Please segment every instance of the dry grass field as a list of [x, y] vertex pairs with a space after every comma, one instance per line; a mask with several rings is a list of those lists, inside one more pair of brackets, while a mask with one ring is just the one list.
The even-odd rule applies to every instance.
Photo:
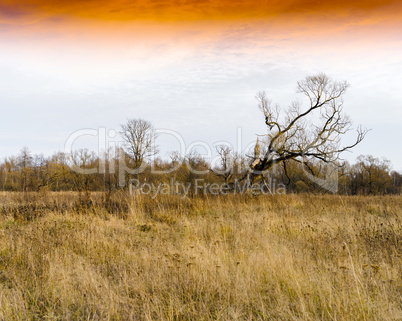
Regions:
[[92, 194], [89, 202], [80, 200], [76, 193], [0, 193], [0, 320], [402, 320], [402, 196], [360, 197], [297, 195], [220, 197], [185, 199], [174, 196], [159, 197], [156, 201], [143, 196], [131, 197], [120, 192], [105, 200], [102, 194]]

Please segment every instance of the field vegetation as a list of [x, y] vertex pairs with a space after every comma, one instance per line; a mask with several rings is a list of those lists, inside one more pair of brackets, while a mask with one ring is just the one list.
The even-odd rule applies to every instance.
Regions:
[[257, 196], [243, 195], [185, 197], [178, 195], [161, 195], [154, 199], [145, 195], [131, 195], [121, 190], [107, 196], [100, 192], [91, 192], [89, 198], [74, 192], [0, 192], [0, 320], [402, 320], [402, 196], [268, 195]]

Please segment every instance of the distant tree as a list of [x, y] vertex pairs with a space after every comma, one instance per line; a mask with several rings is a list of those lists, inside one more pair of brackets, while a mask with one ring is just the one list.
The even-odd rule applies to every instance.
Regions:
[[195, 150], [186, 155], [182, 166], [179, 170], [179, 176], [181, 181], [185, 184], [191, 187], [188, 194], [190, 196], [194, 196], [196, 192], [198, 194], [199, 191], [194, 190], [197, 186], [196, 179], [204, 181], [208, 179], [208, 175], [210, 167], [210, 164], [199, 154]]
[[232, 176], [233, 176], [234, 172], [234, 159], [232, 149], [228, 146], [224, 145], [220, 145], [216, 147], [216, 150], [219, 156], [220, 162], [220, 168], [217, 168], [211, 169], [215, 174], [221, 177], [225, 180], [225, 183], [229, 183]]
[[103, 188], [106, 193], [107, 200], [110, 200], [111, 195], [114, 190], [118, 188], [118, 182], [117, 171], [118, 163], [115, 157], [118, 152], [119, 151], [113, 148], [109, 148], [109, 150], [105, 153], [103, 163], [104, 161], [104, 171], [99, 172], [103, 179]]
[[32, 161], [31, 168], [33, 173], [32, 180], [32, 187], [34, 190], [38, 190], [39, 186], [43, 185], [45, 180], [46, 162], [45, 156], [42, 154], [37, 154], [32, 157]]
[[352, 182], [350, 172], [351, 174], [352, 166], [348, 163], [350, 162], [344, 161], [343, 166], [339, 168], [338, 176], [339, 178], [338, 184], [339, 188], [338, 193], [347, 195], [352, 193], [351, 188]]
[[134, 168], [138, 168], [142, 166], [144, 161], [148, 158], [157, 154], [157, 149], [155, 144], [156, 134], [155, 130], [152, 124], [145, 120], [139, 118], [137, 119], [128, 119], [126, 123], [121, 125], [121, 129], [120, 134], [125, 142], [124, 149], [126, 153], [130, 158], [131, 164]]
[[[66, 154], [62, 152], [58, 152], [53, 155], [47, 160], [44, 181], [39, 187], [42, 188], [48, 188], [52, 190], [58, 191], [63, 190], [70, 190], [75, 188], [73, 184], [73, 178], [74, 174], [71, 170], [69, 165], [69, 161], [70, 157]], [[72, 163], [70, 161], [70, 166]]]
[[13, 156], [9, 156], [11, 157], [6, 157], [4, 161], [4, 174], [3, 189], [6, 190], [10, 190], [15, 191], [19, 190], [18, 182], [19, 176], [17, 170], [17, 161], [15, 157]]
[[259, 109], [263, 112], [268, 132], [267, 136], [268, 142], [265, 149], [260, 156], [254, 158], [250, 166], [248, 180], [250, 184], [277, 165], [284, 162], [295, 161], [308, 166], [310, 160], [316, 159], [324, 162], [338, 165], [341, 152], [349, 150], [361, 142], [368, 131], [360, 127], [357, 130], [357, 137], [354, 143], [345, 146], [341, 146], [341, 137], [352, 129], [352, 124], [348, 116], [343, 113], [343, 97], [349, 86], [346, 81], [339, 82], [333, 80], [323, 73], [317, 75], [309, 76], [297, 83], [298, 92], [302, 94], [307, 98], [308, 106], [303, 108], [300, 102], [294, 101], [289, 108], [282, 110], [278, 106], [274, 106], [265, 92], [259, 92], [256, 97], [259, 104]]
[[397, 194], [399, 194], [401, 193], [402, 183], [402, 174], [396, 171], [392, 171], [391, 174], [391, 179], [393, 187], [393, 192]]
[[21, 189], [22, 191], [26, 191], [30, 186], [32, 189], [32, 179], [33, 173], [32, 166], [33, 158], [31, 153], [28, 147], [23, 147], [17, 157], [17, 164], [19, 168], [21, 176], [20, 179]]
[[357, 163], [353, 167], [351, 173], [352, 177], [352, 181], [354, 194], [374, 194], [372, 195], [390, 193], [392, 188], [392, 181], [390, 175], [390, 161], [384, 158], [383, 159], [377, 158], [371, 155], [360, 155], [357, 160]]
[[90, 204], [90, 191], [95, 190], [99, 187], [96, 183], [96, 175], [98, 172], [99, 159], [95, 153], [90, 151], [86, 149], [81, 149], [70, 153], [69, 158], [72, 164], [71, 168], [76, 170], [71, 171], [71, 177], [76, 189], [79, 193], [80, 199], [86, 204]]
[[[216, 165], [211, 170], [216, 176], [223, 178], [224, 182], [229, 186], [226, 186], [230, 189], [234, 188], [234, 184], [244, 178], [247, 173], [247, 162], [245, 158], [241, 155], [239, 153], [235, 153], [232, 148], [226, 145], [217, 145], [216, 148], [219, 163], [217, 167]], [[254, 151], [256, 155], [258, 152], [258, 145]]]

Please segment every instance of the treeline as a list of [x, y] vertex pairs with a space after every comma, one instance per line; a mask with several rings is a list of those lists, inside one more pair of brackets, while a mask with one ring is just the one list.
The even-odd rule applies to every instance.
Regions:
[[[220, 149], [218, 159], [213, 165], [199, 155], [193, 154], [182, 157], [176, 153], [172, 153], [167, 161], [157, 157], [152, 161], [143, 161], [140, 167], [136, 172], [133, 160], [126, 153], [120, 153], [124, 158], [119, 157], [114, 153], [99, 157], [96, 153], [85, 150], [79, 150], [69, 154], [60, 152], [48, 157], [41, 155], [34, 155], [25, 147], [15, 156], [6, 157], [0, 164], [0, 191], [76, 191], [80, 192], [97, 191], [113, 192], [120, 189], [129, 187], [129, 181], [134, 179], [137, 189], [139, 183], [146, 184], [147, 188], [156, 188], [161, 185], [175, 187], [170, 192], [183, 193], [178, 186], [198, 186], [199, 193], [203, 187], [214, 186], [213, 194], [222, 192], [217, 186], [241, 186], [250, 164], [250, 158], [242, 155], [236, 155], [228, 150]], [[336, 171], [337, 190], [339, 194], [352, 195], [368, 195], [401, 194], [402, 174], [391, 170], [391, 163], [385, 159], [361, 155], [355, 164], [346, 163]], [[328, 168], [317, 162], [308, 166], [295, 162], [291, 162], [275, 167], [264, 179], [264, 188], [269, 192], [276, 193], [279, 187], [289, 193], [325, 193], [329, 191], [318, 184], [314, 177], [325, 178], [328, 173]], [[197, 189], [189, 188], [185, 194], [197, 194]], [[203, 192], [212, 192], [207, 187]]]

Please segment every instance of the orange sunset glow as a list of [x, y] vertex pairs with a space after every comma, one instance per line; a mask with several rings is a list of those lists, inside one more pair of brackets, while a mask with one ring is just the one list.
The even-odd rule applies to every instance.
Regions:
[[204, 20], [264, 18], [272, 19], [278, 17], [308, 15], [321, 15], [325, 17], [341, 17], [351, 21], [367, 19], [375, 21], [379, 21], [388, 19], [395, 20], [400, 17], [401, 1], [390, 0], [386, 1], [369, 0], [354, 2], [344, 0], [340, 1], [320, 1], [304, 0], [282, 1], [210, 1], [206, 0], [200, 1], [126, 1], [122, 0], [106, 1], [74, 1], [68, 0], [62, 1], [40, 0], [12, 0], [2, 1], [1, 8], [3, 19], [8, 18], [12, 19], [21, 16], [30, 14], [44, 17], [56, 15], [67, 15], [83, 17], [92, 19], [113, 20], [146, 20], [161, 21]]
[[[122, 0], [106, 1], [93, 1], [7, 0], [0, 3], [0, 18], [1, 28], [6, 32], [15, 32], [26, 35], [35, 32], [42, 32], [56, 29], [65, 34], [76, 29], [91, 33], [105, 33], [111, 35], [117, 31], [123, 32], [133, 32], [133, 25], [138, 31], [139, 27], [148, 28], [149, 35], [168, 32], [177, 29], [185, 29], [191, 26], [200, 26], [204, 29], [211, 29], [219, 30], [222, 25], [227, 26], [230, 21], [243, 22], [259, 22], [252, 28], [271, 28], [271, 30], [293, 29], [297, 33], [316, 34], [326, 30], [345, 34], [353, 32], [362, 37], [362, 33], [376, 33], [379, 29], [388, 33], [396, 33], [402, 25], [402, 2], [393, 0], [384, 1], [368, 0], [355, 2], [345, 1], [320, 1], [304, 0], [282, 1], [176, 1], [126, 1]], [[159, 23], [164, 23], [162, 27], [154, 29]]]

